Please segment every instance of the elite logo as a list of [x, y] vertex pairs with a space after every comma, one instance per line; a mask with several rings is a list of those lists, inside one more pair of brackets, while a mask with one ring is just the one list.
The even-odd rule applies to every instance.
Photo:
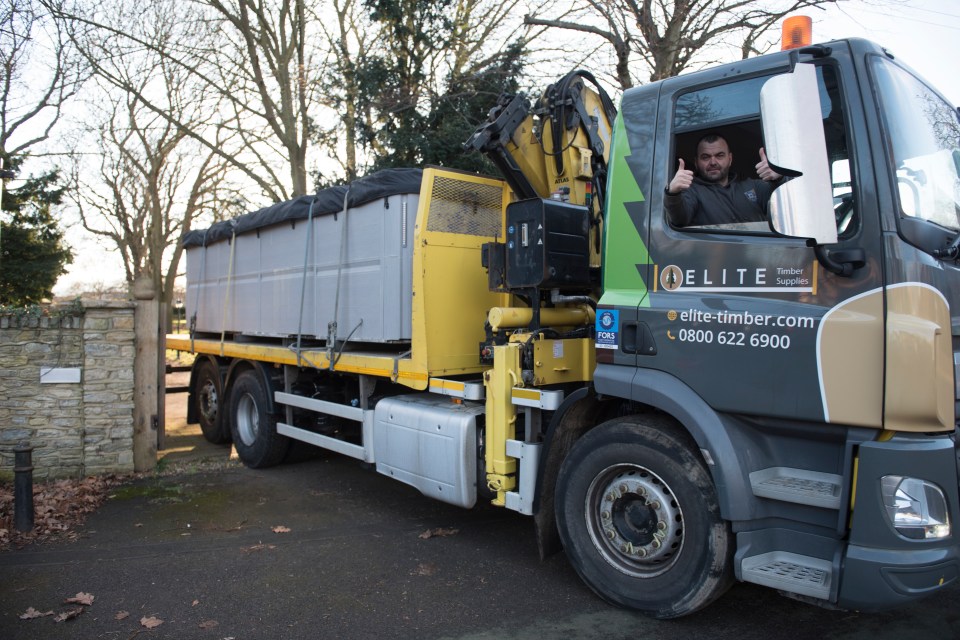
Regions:
[[669, 291], [675, 290], [682, 286], [683, 282], [683, 272], [676, 265], [668, 265], [660, 274], [660, 284], [663, 289]]

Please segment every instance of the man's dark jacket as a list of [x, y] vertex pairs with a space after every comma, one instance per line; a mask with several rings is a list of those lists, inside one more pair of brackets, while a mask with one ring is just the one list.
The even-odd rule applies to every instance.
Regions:
[[677, 194], [665, 193], [665, 208], [673, 225], [680, 227], [763, 221], [767, 219], [766, 206], [773, 189], [779, 183], [753, 179], [738, 180], [733, 175], [726, 187], [713, 183], [707, 182], [695, 176], [691, 187]]

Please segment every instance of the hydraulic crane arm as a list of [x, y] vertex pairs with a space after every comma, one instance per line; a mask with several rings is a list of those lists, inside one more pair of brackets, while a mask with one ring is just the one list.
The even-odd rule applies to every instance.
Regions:
[[[524, 95], [502, 94], [489, 115], [488, 121], [479, 127], [464, 145], [465, 149], [482, 151], [499, 168], [519, 199], [559, 197], [572, 203], [586, 206], [592, 211], [594, 219], [599, 220], [603, 200], [612, 126], [616, 111], [612, 100], [588, 71], [574, 70], [548, 87], [533, 110]], [[587, 86], [589, 81], [596, 89]]]
[[495, 107], [489, 112], [487, 122], [480, 126], [464, 144], [464, 149], [480, 151], [485, 154], [497, 167], [519, 199], [543, 197], [546, 187], [545, 176], [539, 165], [543, 164], [537, 149], [538, 142], [534, 135], [534, 119], [530, 111], [529, 101], [522, 95], [501, 94]]

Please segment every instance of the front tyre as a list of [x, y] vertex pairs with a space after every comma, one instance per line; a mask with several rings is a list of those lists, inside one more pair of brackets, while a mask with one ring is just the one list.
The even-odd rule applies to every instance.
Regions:
[[660, 618], [673, 618], [690, 614], [708, 605], [732, 584], [732, 535], [728, 524], [721, 519], [715, 490], [708, 472], [693, 446], [675, 424], [656, 415], [617, 419], [598, 426], [575, 443], [560, 469], [557, 486], [556, 513], [560, 536], [571, 563], [584, 582], [606, 601]]
[[250, 370], [241, 373], [237, 378], [230, 392], [230, 427], [233, 442], [239, 457], [250, 468], [261, 468], [276, 465], [283, 459], [289, 447], [290, 439], [277, 433], [276, 426], [276, 417], [268, 412], [267, 391], [264, 387], [260, 377], [256, 371]]

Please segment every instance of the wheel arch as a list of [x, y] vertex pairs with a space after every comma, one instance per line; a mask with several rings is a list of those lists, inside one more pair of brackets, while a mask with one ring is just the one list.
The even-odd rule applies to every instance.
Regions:
[[652, 408], [674, 419], [693, 439], [699, 448], [715, 486], [722, 517], [728, 520], [745, 520], [750, 518], [750, 501], [743, 498], [752, 495], [748, 476], [730, 427], [697, 393], [673, 375], [654, 369], [637, 369], [615, 365], [598, 365], [594, 378], [594, 386], [597, 394], [626, 399]]
[[223, 384], [224, 402], [225, 406], [229, 406], [229, 400], [236, 378], [242, 373], [249, 370], [256, 371], [266, 393], [267, 413], [277, 413], [277, 406], [274, 399], [274, 392], [277, 390], [271, 365], [260, 361], [241, 359], [237, 359], [230, 362]]
[[554, 508], [554, 501], [557, 479], [560, 467], [574, 442], [599, 422], [595, 418], [601, 403], [591, 387], [583, 387], [568, 395], [553, 414], [544, 437], [541, 462], [538, 466], [533, 508], [538, 549], [542, 559], [559, 552], [562, 547], [557, 529]]

